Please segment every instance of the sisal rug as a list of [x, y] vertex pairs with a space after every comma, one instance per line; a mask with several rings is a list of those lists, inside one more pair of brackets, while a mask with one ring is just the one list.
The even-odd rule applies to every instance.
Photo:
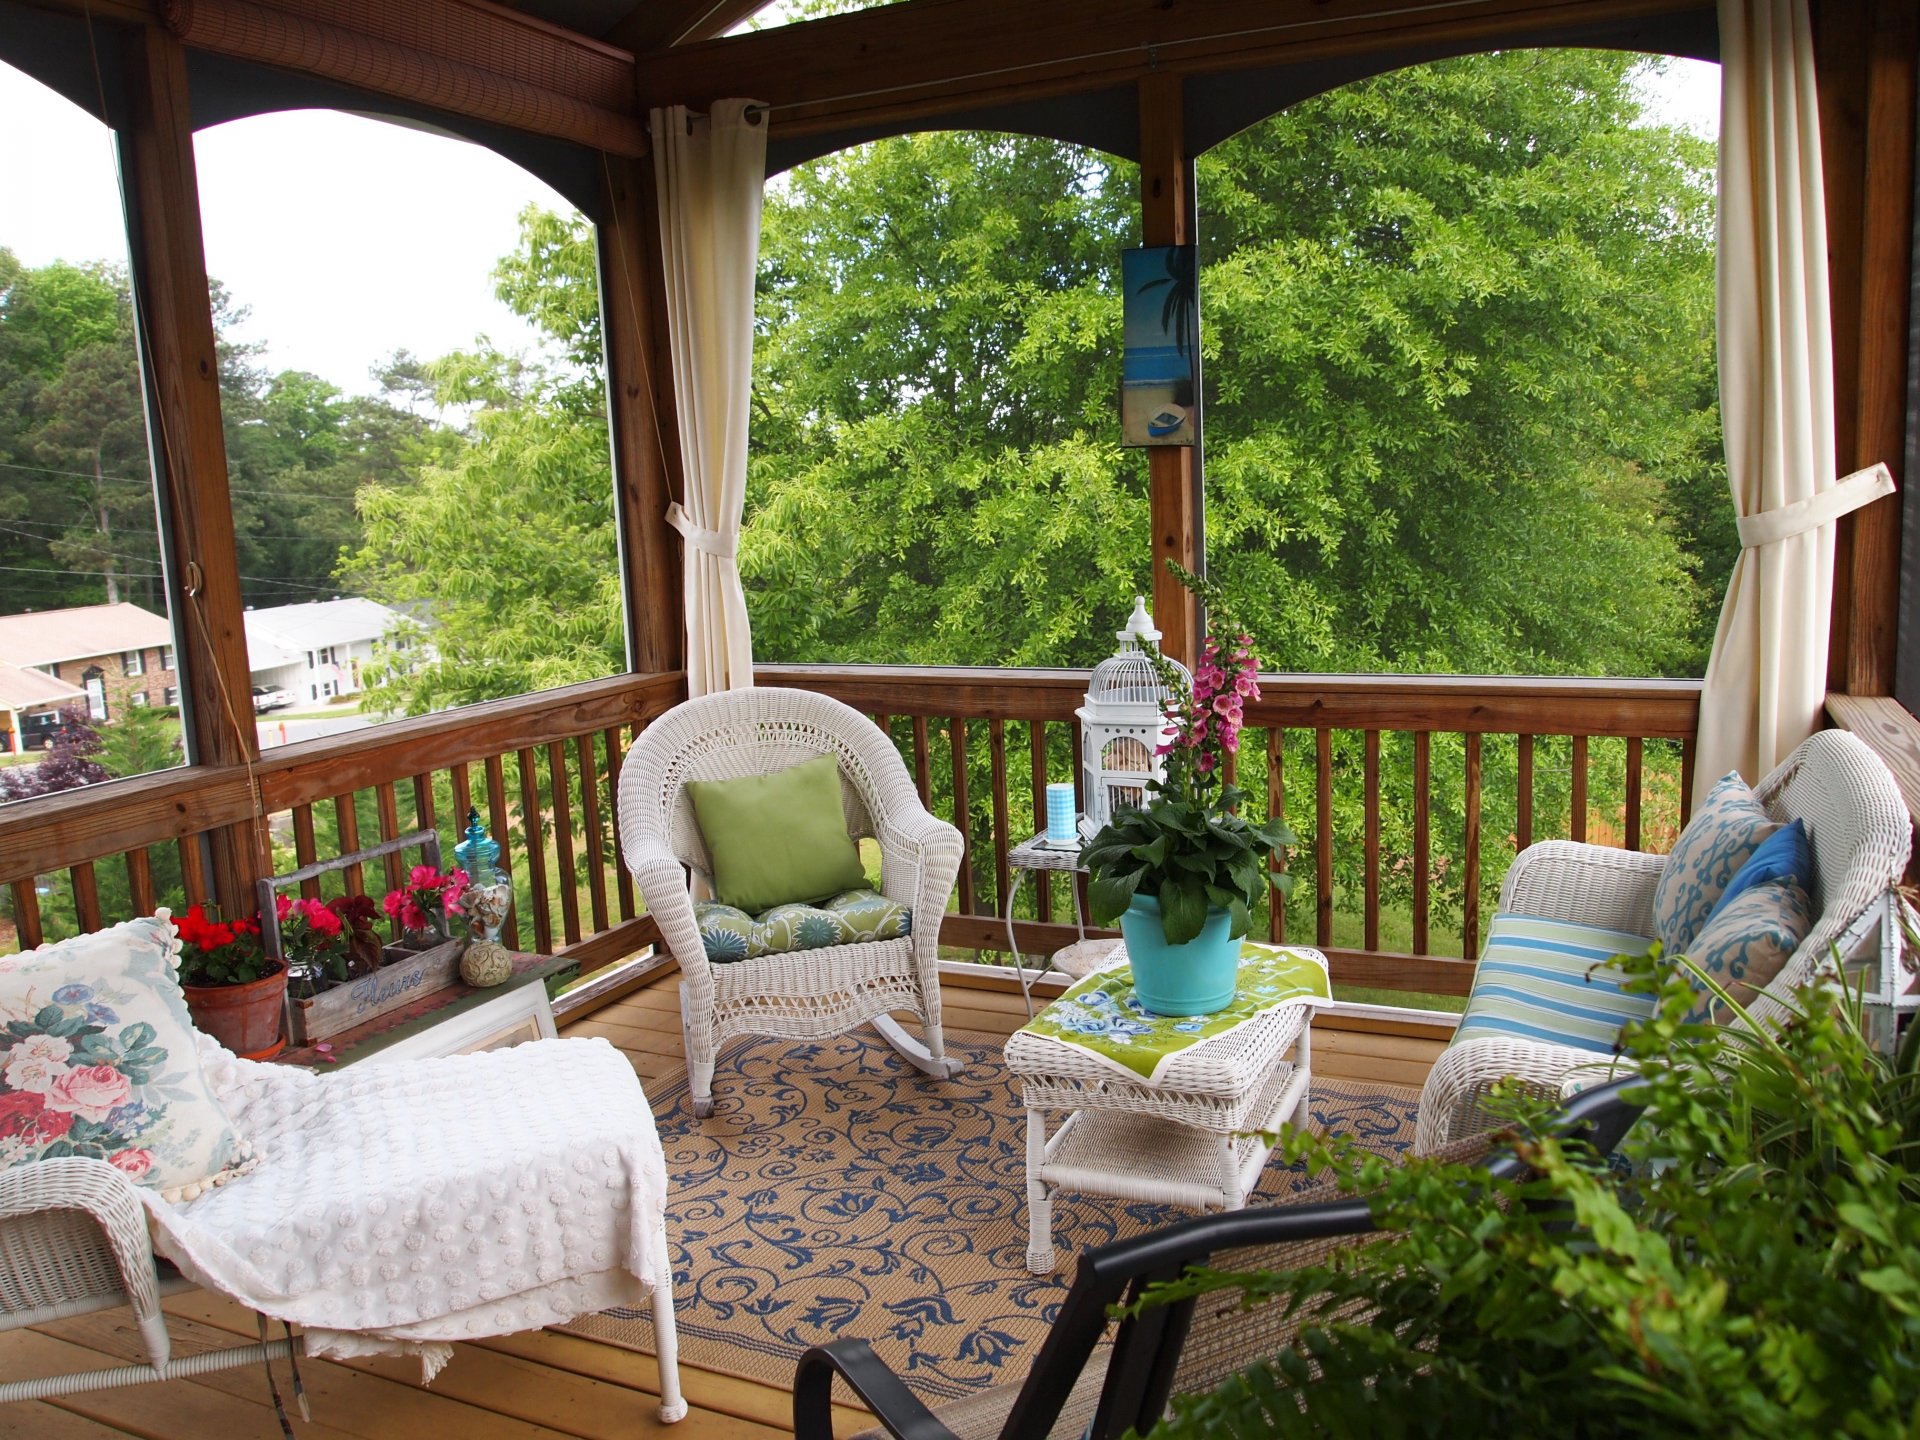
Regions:
[[[722, 1049], [716, 1071], [716, 1113], [703, 1123], [691, 1116], [684, 1073], [655, 1086], [651, 1099], [666, 1155], [680, 1353], [684, 1363], [786, 1388], [806, 1347], [844, 1337], [863, 1337], [929, 1404], [1023, 1376], [1061, 1301], [1080, 1253], [1191, 1211], [1060, 1191], [1053, 1206], [1057, 1273], [1039, 1278], [1026, 1271], [1025, 1120], [1016, 1083], [1003, 1065], [998, 1039], [948, 1032], [947, 1049], [968, 1067], [955, 1081], [935, 1081], [912, 1069], [875, 1035], [863, 1030], [815, 1044], [747, 1038]], [[1316, 1080], [1309, 1105], [1319, 1128], [1349, 1133], [1381, 1153], [1401, 1153], [1412, 1144], [1415, 1090]], [[652, 1353], [652, 1327], [644, 1311], [616, 1309], [563, 1326], [570, 1333]], [[1258, 1188], [1270, 1200], [1306, 1185], [1305, 1176], [1274, 1162]]]

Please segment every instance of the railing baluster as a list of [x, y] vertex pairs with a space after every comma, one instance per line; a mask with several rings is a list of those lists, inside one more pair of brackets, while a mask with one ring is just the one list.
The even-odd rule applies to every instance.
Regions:
[[1364, 769], [1364, 947], [1372, 952], [1379, 949], [1380, 868], [1380, 835], [1381, 827], [1380, 782], [1381, 738], [1379, 730], [1367, 730], [1365, 734]]
[[1578, 842], [1586, 841], [1588, 833], [1588, 737], [1576, 734], [1572, 737], [1571, 782], [1571, 838]]
[[914, 772], [916, 785], [923, 808], [930, 811], [932, 807], [928, 721], [925, 716], [915, 715], [912, 720], [912, 727], [914, 751]]
[[960, 914], [977, 914], [973, 871], [973, 853], [967, 767], [967, 725], [964, 717], [953, 717], [949, 732], [953, 767], [954, 821], [963, 836], [963, 858], [958, 880]]
[[1681, 791], [1680, 798], [1680, 823], [1683, 828], [1691, 816], [1694, 781], [1695, 751], [1695, 739], [1690, 737], [1682, 741]]
[[[503, 865], [513, 874], [512, 837], [505, 785], [503, 757], [489, 754], [485, 762], [490, 834], [501, 847], [500, 858]], [[510, 949], [520, 949], [519, 924], [520, 905], [515, 904], [510, 911], [502, 933], [503, 942]]]
[[[350, 792], [334, 797], [334, 802], [340, 848], [342, 855], [362, 849], [359, 834], [355, 792]], [[363, 867], [359, 862], [345, 868], [344, 875], [348, 892], [355, 894], [366, 893]]]
[[211, 900], [206, 874], [201, 835], [181, 836], [176, 843], [181, 863], [184, 894], [189, 905]]
[[136, 915], [151, 915], [156, 908], [156, 897], [152, 881], [151, 864], [146, 849], [141, 848], [126, 852], [125, 857], [132, 903]]
[[[437, 829], [437, 821], [432, 774], [413, 775], [412, 780], [415, 820], [414, 829]], [[456, 841], [464, 837], [465, 815], [461, 812], [455, 817], [454, 826]]]
[[1533, 841], [1534, 784], [1534, 736], [1530, 734], [1517, 735], [1516, 850], [1525, 850]]
[[1482, 735], [1470, 732], [1466, 735], [1463, 846], [1464, 850], [1462, 955], [1467, 959], [1478, 959], [1481, 855]]
[[[303, 804], [293, 807], [292, 815], [297, 868], [304, 868], [317, 860], [317, 842], [312, 805]], [[320, 898], [320, 882], [316, 879], [300, 882], [301, 896], [310, 899]]]
[[1632, 851], [1643, 850], [1642, 836], [1643, 741], [1638, 736], [1627, 739], [1625, 784], [1626, 792], [1626, 848]]
[[1011, 875], [1008, 854], [1010, 843], [1010, 826], [1008, 810], [1008, 774], [1003, 720], [996, 717], [989, 720], [990, 760], [993, 791], [994, 845], [996, 868], [996, 912], [1003, 912], [1010, 890]]
[[13, 912], [18, 944], [21, 950], [33, 949], [44, 943], [35, 877], [12, 881]]
[[577, 864], [573, 846], [572, 808], [564, 743], [554, 740], [547, 746], [555, 849], [562, 914], [563, 931], [566, 943], [571, 944], [581, 939]]
[[[1036, 833], [1044, 831], [1047, 825], [1046, 804], [1046, 789], [1048, 781], [1045, 721], [1034, 719], [1028, 722], [1031, 782], [1034, 806], [1034, 824]], [[1041, 869], [1034, 873], [1036, 919], [1044, 922], [1053, 919], [1051, 873]]]
[[1414, 827], [1412, 949], [1417, 956], [1429, 954], [1430, 791], [1430, 733], [1420, 730], [1414, 734]]
[[1324, 728], [1316, 730], [1316, 760], [1317, 782], [1316, 809], [1316, 944], [1323, 949], [1332, 944], [1334, 908], [1333, 886], [1332, 755], [1332, 732]]
[[[1285, 817], [1284, 754], [1284, 732], [1278, 725], [1266, 729], [1266, 750], [1268, 773], [1268, 808], [1270, 816]], [[1268, 934], [1273, 943], [1284, 943], [1286, 931], [1286, 897], [1273, 890], [1269, 895]], [[1275, 851], [1269, 862], [1270, 868], [1276, 874], [1287, 873], [1288, 858], [1283, 847]]]
[[624, 756], [621, 733], [618, 727], [609, 727], [602, 733], [608, 792], [614, 807], [611, 828], [613, 838], [612, 865], [615, 873], [621, 918], [634, 919], [637, 913], [635, 891], [631, 874], [624, 860], [620, 837], [618, 815], [619, 775]]
[[472, 804], [472, 796], [468, 765], [462, 761], [449, 767], [450, 788], [456, 815], [456, 828], [464, 832]]
[[523, 825], [525, 837], [532, 918], [535, 935], [535, 949], [544, 955], [552, 952], [552, 925], [546, 864], [544, 824], [538, 791], [535, 753], [530, 747], [517, 751]]
[[[390, 840], [401, 834], [396, 789], [391, 783], [382, 783], [376, 786], [376, 798], [381, 842]], [[383, 857], [387, 887], [389, 891], [401, 888], [406, 876], [402, 855], [396, 851]], [[443, 868], [453, 866], [453, 857], [450, 851], [443, 856]]]
[[599, 793], [599, 776], [591, 733], [576, 737], [575, 746], [580, 775], [583, 816], [582, 825], [592, 922], [596, 933], [609, 927], [606, 881], [606, 853]]
[[78, 923], [82, 932], [91, 932], [103, 927], [94, 862], [83, 861], [71, 868], [70, 872]]

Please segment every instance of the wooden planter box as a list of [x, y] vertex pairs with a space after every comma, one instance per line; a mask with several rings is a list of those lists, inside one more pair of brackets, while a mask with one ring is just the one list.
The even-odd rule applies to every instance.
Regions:
[[341, 983], [311, 998], [288, 998], [289, 1023], [294, 1045], [307, 1045], [360, 1025], [423, 996], [452, 984], [458, 977], [459, 964], [466, 942], [455, 938], [425, 951], [408, 951], [396, 946], [385, 947], [385, 962], [376, 972]]

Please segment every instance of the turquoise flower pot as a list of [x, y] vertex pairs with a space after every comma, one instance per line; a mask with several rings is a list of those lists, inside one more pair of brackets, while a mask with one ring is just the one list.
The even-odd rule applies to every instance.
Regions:
[[1167, 943], [1157, 897], [1136, 895], [1119, 921], [1134, 976], [1136, 994], [1145, 1010], [1157, 1015], [1185, 1017], [1215, 1013], [1227, 1006], [1235, 992], [1241, 943], [1230, 934], [1230, 916], [1224, 908], [1211, 908], [1198, 936], [1182, 945]]

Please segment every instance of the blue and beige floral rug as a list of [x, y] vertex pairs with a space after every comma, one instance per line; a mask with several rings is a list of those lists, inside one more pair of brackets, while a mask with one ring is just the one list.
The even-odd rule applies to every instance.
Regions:
[[[841, 1337], [864, 1337], [930, 1403], [1024, 1376], [1084, 1250], [1189, 1213], [1174, 1207], [1060, 1192], [1055, 1199], [1056, 1274], [1039, 1278], [1026, 1272], [1025, 1125], [1017, 1084], [1004, 1068], [998, 1040], [949, 1032], [947, 1049], [969, 1067], [957, 1080], [937, 1082], [912, 1069], [870, 1031], [813, 1044], [747, 1038], [722, 1050], [716, 1072], [716, 1113], [703, 1123], [690, 1113], [684, 1076], [653, 1087], [650, 1097], [666, 1154], [682, 1362], [785, 1387], [804, 1348]], [[1315, 1122], [1387, 1154], [1411, 1145], [1416, 1091], [1317, 1080], [1310, 1103]], [[615, 1310], [564, 1327], [585, 1337], [651, 1352], [653, 1330], [644, 1312]], [[1258, 1189], [1272, 1199], [1305, 1185], [1305, 1177], [1274, 1163]]]

